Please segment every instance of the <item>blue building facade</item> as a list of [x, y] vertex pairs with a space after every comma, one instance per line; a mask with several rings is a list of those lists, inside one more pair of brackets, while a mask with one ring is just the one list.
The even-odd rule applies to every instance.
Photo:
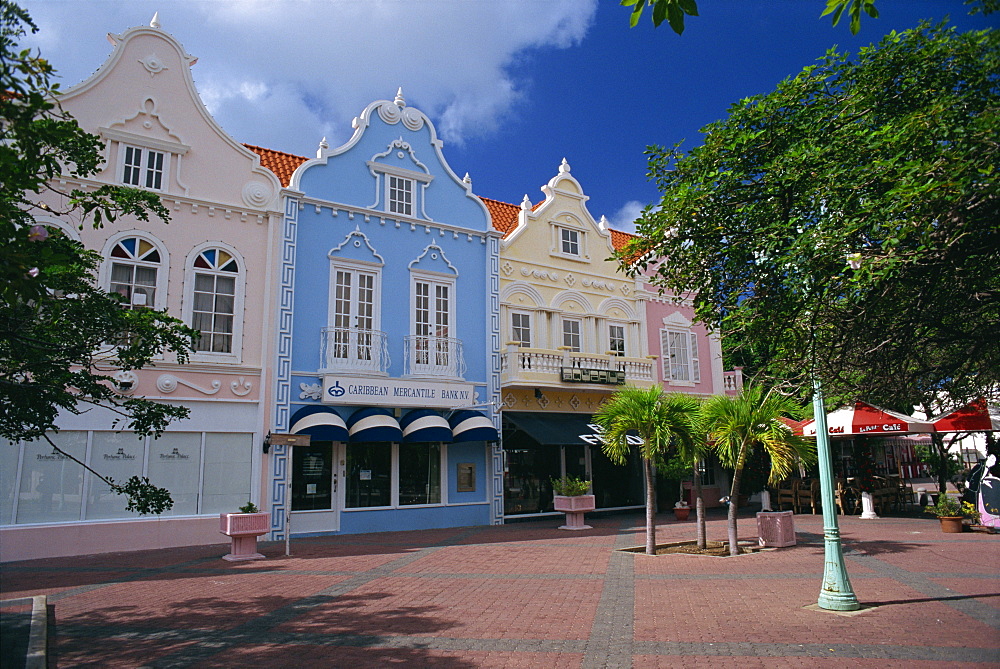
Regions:
[[502, 523], [502, 463], [498, 432], [500, 342], [498, 270], [499, 240], [484, 203], [472, 193], [470, 178], [460, 179], [445, 161], [434, 126], [423, 112], [407, 106], [400, 91], [394, 100], [375, 101], [354, 121], [354, 136], [338, 149], [321, 144], [317, 157], [296, 168], [286, 193], [280, 258], [273, 433], [310, 436], [309, 444], [270, 446], [268, 492], [273, 540], [293, 535], [332, 532], [353, 533]]

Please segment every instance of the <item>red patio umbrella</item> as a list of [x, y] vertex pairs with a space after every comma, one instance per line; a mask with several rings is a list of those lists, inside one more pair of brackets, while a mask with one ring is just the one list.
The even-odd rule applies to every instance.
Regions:
[[944, 433], [978, 432], [981, 431], [1000, 431], [1000, 416], [991, 415], [985, 398], [982, 397], [960, 408], [954, 410], [932, 420], [936, 432]]
[[[828, 434], [835, 436], [852, 436], [874, 434], [890, 434], [929, 433], [934, 431], [934, 424], [919, 420], [912, 417], [875, 406], [858, 400], [853, 407], [842, 408], [827, 414]], [[815, 420], [811, 419], [803, 423], [803, 436], [811, 437], [816, 435]]]

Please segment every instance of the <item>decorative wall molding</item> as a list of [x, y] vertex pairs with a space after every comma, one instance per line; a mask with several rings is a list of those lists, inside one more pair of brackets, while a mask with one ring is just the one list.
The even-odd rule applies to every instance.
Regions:
[[138, 61], [149, 73], [151, 77], [165, 70], [169, 69], [162, 60], [154, 51]]
[[301, 383], [299, 385], [300, 390], [299, 399], [310, 399], [319, 401], [322, 400], [322, 395], [323, 391], [322, 384], [317, 383], [313, 384]]
[[249, 394], [252, 390], [252, 384], [241, 375], [238, 379], [230, 382], [230, 388], [232, 393], [241, 397]]
[[156, 386], [159, 391], [168, 394], [173, 392], [177, 389], [178, 385], [182, 385], [206, 395], [213, 395], [219, 392], [222, 384], [220, 380], [216, 379], [211, 382], [209, 390], [198, 385], [179, 377], [169, 374], [162, 374], [157, 379]]

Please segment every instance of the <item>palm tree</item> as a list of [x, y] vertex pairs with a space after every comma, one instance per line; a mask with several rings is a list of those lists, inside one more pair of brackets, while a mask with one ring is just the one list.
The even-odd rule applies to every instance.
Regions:
[[656, 548], [655, 531], [655, 480], [653, 470], [653, 461], [663, 456], [669, 449], [673, 441], [688, 446], [693, 443], [695, 432], [694, 420], [699, 400], [682, 394], [664, 394], [661, 388], [653, 386], [647, 389], [625, 386], [613, 394], [594, 416], [595, 422], [603, 428], [602, 447], [609, 459], [618, 464], [625, 464], [630, 448], [627, 439], [628, 433], [634, 431], [643, 441], [640, 451], [642, 456], [646, 485], [646, 554], [655, 555]]
[[712, 442], [722, 464], [733, 469], [732, 485], [729, 498], [728, 531], [730, 555], [738, 555], [737, 534], [737, 514], [740, 484], [743, 468], [749, 456], [756, 447], [765, 448], [771, 460], [769, 483], [775, 484], [789, 475], [797, 459], [815, 460], [815, 445], [809, 440], [793, 435], [791, 428], [780, 419], [785, 415], [796, 416], [800, 409], [794, 400], [773, 390], [765, 392], [761, 386], [746, 386], [738, 396], [714, 396], [702, 405], [700, 418], [708, 439]]

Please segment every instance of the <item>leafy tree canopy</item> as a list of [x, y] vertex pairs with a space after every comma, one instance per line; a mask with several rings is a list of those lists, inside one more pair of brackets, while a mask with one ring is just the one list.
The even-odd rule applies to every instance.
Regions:
[[704, 144], [685, 153], [679, 146], [649, 148], [649, 175], [663, 195], [657, 208], [648, 208], [637, 222], [639, 237], [619, 257], [646, 259], [630, 266], [633, 273], [651, 269], [659, 287], [693, 298], [698, 318], [722, 333], [724, 344], [751, 359], [762, 376], [804, 388], [814, 370], [834, 402], [861, 398], [902, 409], [948, 392], [956, 403], [981, 395], [995, 397], [1000, 379], [1000, 223], [997, 170], [1000, 165], [1000, 54], [997, 31], [958, 33], [950, 28], [926, 25], [891, 35], [853, 57], [831, 50], [817, 64], [780, 83], [772, 93], [742, 100], [730, 107], [728, 117], [704, 128]]
[[[187, 416], [187, 409], [120, 394], [114, 384], [114, 372], [140, 369], [161, 353], [173, 353], [183, 363], [197, 333], [175, 319], [153, 309], [123, 309], [122, 298], [100, 289], [94, 279], [101, 258], [55, 228], [36, 224], [35, 215], [55, 216], [81, 229], [84, 221], [97, 226], [127, 215], [146, 222], [152, 214], [166, 221], [169, 215], [155, 194], [141, 190], [93, 183], [66, 193], [54, 190], [53, 182], [62, 175], [81, 180], [98, 173], [102, 165], [102, 139], [84, 131], [55, 101], [59, 86], [50, 82], [53, 67], [41, 57], [16, 45], [27, 29], [37, 30], [25, 10], [6, 0], [0, 1], [0, 217], [0, 405], [0, 438], [15, 441], [44, 438], [47, 431], [59, 429], [56, 421], [60, 411], [77, 413], [98, 404], [121, 416], [117, 427], [143, 434], [158, 434], [171, 419]], [[140, 480], [120, 489], [134, 500], [149, 491]], [[152, 506], [130, 506], [142, 512], [163, 508], [163, 494], [154, 493]]]
[[[685, 30], [685, 16], [698, 16], [697, 0], [621, 0], [620, 5], [631, 7], [630, 26], [635, 27], [642, 15], [647, 4], [652, 8], [651, 13], [652, 23], [658, 28], [665, 19], [674, 32], [680, 35]], [[827, 0], [825, 8], [820, 16], [831, 16], [834, 27], [846, 13], [852, 34], [857, 34], [860, 29], [862, 12], [872, 18], [877, 18], [879, 14], [875, 6], [875, 0]], [[970, 6], [970, 14], [989, 14], [1000, 9], [1000, 0], [965, 0], [964, 4]]]

